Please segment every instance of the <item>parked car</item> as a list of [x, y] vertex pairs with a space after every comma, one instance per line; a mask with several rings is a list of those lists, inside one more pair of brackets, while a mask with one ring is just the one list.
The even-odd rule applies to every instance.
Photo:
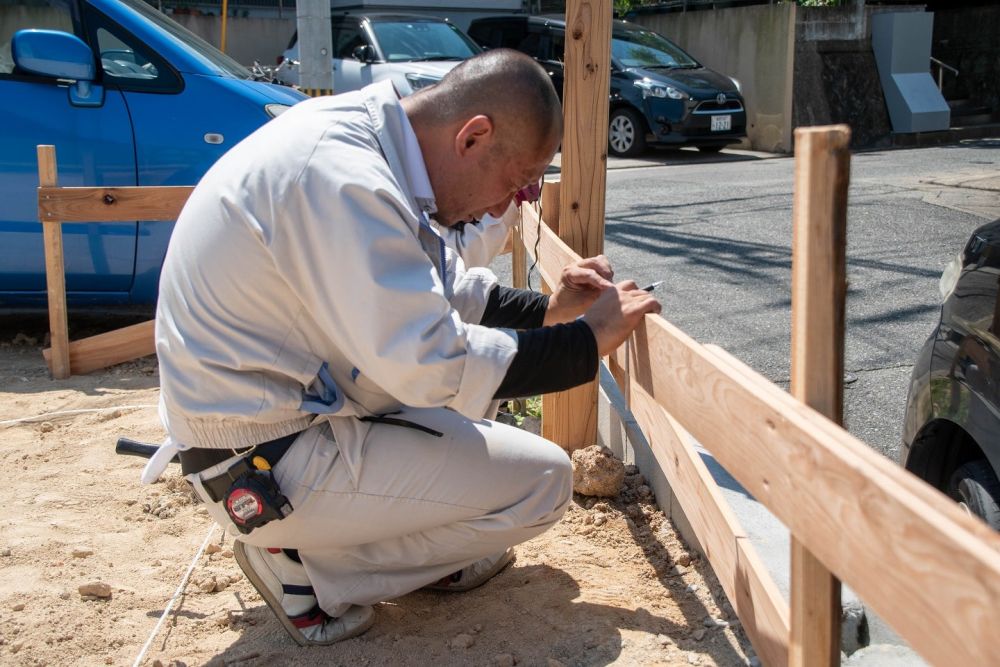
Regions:
[[[429, 16], [382, 13], [337, 15], [332, 18], [333, 90], [339, 92], [359, 89], [371, 83], [388, 79], [392, 81], [400, 95], [404, 96], [438, 81], [457, 64], [482, 50], [468, 35], [446, 20]], [[288, 60], [299, 61], [297, 32], [292, 36], [288, 47], [279, 60], [279, 64]], [[282, 70], [278, 75], [282, 82], [299, 85], [299, 69], [294, 67]]]
[[[55, 144], [60, 186], [193, 185], [228, 148], [306, 95], [287, 87], [253, 80], [249, 71], [141, 0], [34, 0], [0, 4], [0, 191], [0, 306], [43, 306], [46, 302], [45, 263], [37, 203], [38, 175], [36, 145]], [[133, 223], [63, 225], [66, 282], [69, 304], [145, 304], [155, 302], [159, 273], [173, 224], [137, 221]]]
[[[695, 146], [704, 151], [718, 151], [746, 136], [746, 114], [739, 81], [706, 68], [668, 39], [652, 31], [624, 21], [614, 21], [612, 29], [608, 141], [610, 154], [621, 156], [634, 156], [642, 153], [648, 145]], [[540, 16], [505, 16], [472, 20], [468, 34], [485, 48], [514, 48], [533, 56], [545, 67], [558, 91], [562, 94], [564, 75], [565, 20]]]
[[1000, 351], [1000, 219], [975, 230], [960, 256], [949, 265], [941, 278], [941, 291], [944, 298], [939, 322], [924, 346], [913, 369], [905, 416], [900, 461], [905, 468], [952, 497], [968, 511], [1000, 531]]

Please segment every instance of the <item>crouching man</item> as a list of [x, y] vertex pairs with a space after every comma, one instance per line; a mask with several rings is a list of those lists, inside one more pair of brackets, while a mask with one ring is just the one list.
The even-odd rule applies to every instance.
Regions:
[[647, 313], [659, 312], [659, 303], [629, 280], [615, 284], [606, 258], [591, 258], [566, 268], [551, 297], [500, 286], [487, 269], [465, 269], [430, 223], [447, 226], [504, 213], [518, 189], [538, 182], [561, 142], [560, 104], [545, 71], [517, 51], [493, 50], [464, 62], [438, 84], [401, 100], [388, 81], [346, 94], [305, 101], [269, 123], [224, 155], [198, 184], [175, 227], [160, 282], [156, 336], [161, 375], [161, 416], [170, 437], [145, 474], [153, 478], [177, 450], [185, 474], [218, 522], [235, 533], [237, 562], [293, 638], [301, 644], [329, 644], [361, 633], [373, 623], [372, 605], [423, 587], [462, 592], [483, 583], [511, 561], [514, 545], [538, 535], [559, 520], [571, 497], [571, 463], [559, 446], [531, 434], [483, 418], [493, 400], [569, 388], [594, 378], [599, 357], [617, 347]]

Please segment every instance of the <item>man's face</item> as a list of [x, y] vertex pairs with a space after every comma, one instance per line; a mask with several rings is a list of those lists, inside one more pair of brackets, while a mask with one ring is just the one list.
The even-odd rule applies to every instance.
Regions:
[[502, 216], [519, 190], [540, 181], [555, 152], [555, 147], [544, 147], [530, 151], [504, 151], [494, 145], [491, 150], [458, 165], [448, 186], [441, 193], [436, 192], [438, 211], [435, 217], [440, 224], [448, 226], [480, 219], [487, 213], [495, 217]]

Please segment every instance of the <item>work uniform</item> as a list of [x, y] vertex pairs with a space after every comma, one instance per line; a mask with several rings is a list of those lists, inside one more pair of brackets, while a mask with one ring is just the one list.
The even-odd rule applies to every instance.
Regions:
[[[174, 451], [195, 448], [243, 448], [299, 433], [272, 471], [293, 512], [239, 537], [255, 546], [297, 549], [322, 608], [334, 617], [350, 604], [366, 605], [401, 595], [540, 533], [560, 518], [571, 496], [571, 467], [567, 455], [553, 443], [526, 432], [482, 419], [517, 353], [522, 332], [479, 325], [496, 290], [496, 277], [486, 269], [466, 269], [429, 223], [435, 203], [416, 137], [390, 82], [351, 93], [301, 102], [223, 155], [196, 187], [176, 225], [161, 275], [155, 341], [161, 372], [160, 415], [170, 438], [145, 474], [146, 481], [158, 475]], [[189, 477], [219, 524], [233, 526], [221, 503], [211, 502], [200, 483], [231, 463]], [[392, 424], [365, 420], [391, 414]]]

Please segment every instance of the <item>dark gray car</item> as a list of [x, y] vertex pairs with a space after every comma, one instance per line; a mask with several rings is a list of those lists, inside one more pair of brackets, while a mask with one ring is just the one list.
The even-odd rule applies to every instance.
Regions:
[[[642, 153], [647, 145], [694, 146], [701, 150], [714, 152], [746, 136], [746, 113], [739, 83], [735, 79], [707, 68], [668, 39], [648, 29], [622, 21], [614, 21], [612, 29], [608, 141], [609, 153], [619, 156], [633, 156]], [[472, 20], [467, 34], [485, 48], [514, 48], [535, 57], [549, 74], [557, 91], [562, 94], [564, 75], [565, 20], [539, 16], [504, 16]]]
[[942, 277], [941, 290], [944, 297], [939, 323], [924, 346], [914, 367], [906, 409], [900, 460], [906, 468], [961, 503], [969, 511], [1000, 531], [1000, 343], [1000, 219], [975, 230], [958, 259], [953, 261]]

